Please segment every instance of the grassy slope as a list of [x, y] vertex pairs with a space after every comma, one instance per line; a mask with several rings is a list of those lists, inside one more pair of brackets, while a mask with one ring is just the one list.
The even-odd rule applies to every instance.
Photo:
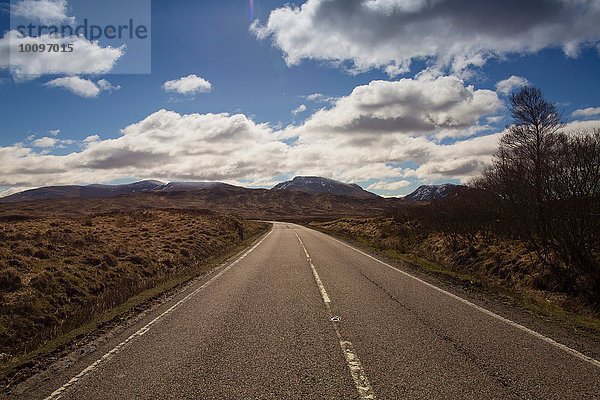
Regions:
[[390, 218], [352, 218], [333, 221], [311, 224], [314, 228], [356, 241], [362, 245], [382, 253], [391, 259], [398, 260], [426, 272], [469, 286], [477, 286], [492, 293], [499, 294], [521, 306], [536, 313], [557, 319], [600, 338], [600, 313], [589, 309], [577, 299], [539, 287], [548, 287], [548, 277], [533, 255], [519, 242], [486, 242], [482, 240], [468, 244], [454, 241], [440, 234], [418, 235], [418, 227], [399, 226]]
[[0, 350], [5, 362], [10, 356], [27, 354], [55, 338], [77, 329], [121, 305], [126, 304], [141, 293], [157, 293], [206, 270], [209, 262], [231, 251], [243, 241], [265, 230], [268, 224], [246, 221], [236, 217], [205, 211], [183, 210], [149, 210], [131, 209], [124, 211], [113, 211], [91, 217], [76, 215], [56, 217], [56, 213], [31, 219], [0, 213]]

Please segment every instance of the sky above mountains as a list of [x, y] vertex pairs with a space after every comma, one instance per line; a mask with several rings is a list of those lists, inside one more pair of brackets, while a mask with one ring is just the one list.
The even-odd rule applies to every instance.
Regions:
[[75, 24], [92, 13], [81, 0], [16, 0], [0, 6], [0, 120], [0, 195], [43, 185], [129, 182], [140, 179], [221, 181], [265, 188], [296, 175], [316, 175], [355, 183], [384, 196], [407, 194], [423, 183], [466, 182], [488, 163], [510, 118], [506, 106], [508, 93], [524, 84], [536, 85], [563, 110], [568, 129], [600, 128], [600, 1], [578, 0], [487, 1], [447, 0], [314, 0], [293, 2], [252, 0], [199, 1], [195, 0], [151, 1], [151, 73], [123, 73], [128, 67], [141, 69], [142, 52], [132, 44], [122, 45], [82, 38], [74, 39], [81, 50], [56, 58], [44, 53], [28, 59], [9, 54], [10, 45], [23, 40], [44, 41], [44, 37], [20, 38], [9, 18]]

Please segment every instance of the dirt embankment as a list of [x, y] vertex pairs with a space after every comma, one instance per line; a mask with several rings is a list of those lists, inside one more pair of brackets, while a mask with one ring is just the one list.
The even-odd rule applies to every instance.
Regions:
[[209, 211], [187, 210], [134, 209], [121, 211], [112, 211], [92, 216], [83, 214], [57, 217], [55, 212], [31, 217], [22, 214], [0, 214], [0, 363], [17, 354], [32, 350], [45, 341], [84, 324], [95, 316], [112, 308], [137, 294], [229, 251], [246, 239], [266, 229], [267, 225]]

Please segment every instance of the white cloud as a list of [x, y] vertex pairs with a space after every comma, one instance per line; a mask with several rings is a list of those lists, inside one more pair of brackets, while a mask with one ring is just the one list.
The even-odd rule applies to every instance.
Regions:
[[423, 181], [429, 181], [439, 179], [458, 179], [465, 182], [471, 178], [480, 174], [486, 164], [490, 162], [491, 158], [498, 148], [498, 143], [503, 133], [500, 132], [453, 143], [448, 145], [433, 144], [426, 149], [419, 163], [419, 167], [405, 171], [404, 177], [415, 177]]
[[304, 98], [308, 101], [318, 103], [323, 103], [334, 104], [337, 99], [337, 97], [327, 96], [323, 94], [319, 93], [315, 93], [308, 95], [304, 96]]
[[505, 95], [509, 95], [514, 89], [525, 86], [529, 85], [529, 81], [525, 78], [517, 76], [512, 75], [512, 76], [504, 80], [497, 82], [496, 85], [497, 92]]
[[373, 184], [368, 187], [367, 190], [376, 190], [393, 191], [397, 191], [405, 187], [410, 186], [411, 182], [404, 180], [399, 181], [395, 181], [391, 182], [385, 181], [381, 181]]
[[[62, 74], [67, 75], [90, 74], [103, 74], [111, 71], [119, 58], [123, 57], [125, 50], [125, 45], [116, 48], [108, 46], [103, 48], [96, 42], [92, 42], [80, 36], [54, 37], [47, 35], [36, 37], [23, 36], [18, 31], [14, 30], [6, 33], [0, 40], [0, 69], [9, 69], [16, 80], [30, 80], [46, 74]], [[65, 53], [61, 52], [19, 52], [17, 48], [21, 45], [33, 44], [49, 46], [50, 44], [69, 45], [73, 46], [74, 51]]]
[[297, 129], [301, 134], [320, 135], [331, 135], [336, 133], [357, 134], [348, 136], [358, 141], [360, 135], [370, 135], [376, 139], [378, 135], [395, 134], [403, 134], [409, 136], [435, 135], [439, 137], [451, 137], [474, 133], [468, 130], [477, 127], [480, 119], [494, 113], [503, 106], [495, 92], [488, 90], [476, 90], [471, 86], [466, 86], [462, 80], [453, 76], [434, 77], [422, 76], [415, 79], [402, 79], [398, 81], [373, 81], [366, 85], [356, 87], [349, 96], [340, 98], [332, 108], [319, 110], [309, 118], [301, 128]]
[[[449, 169], [443, 175], [448, 179], [458, 179], [476, 174], [496, 150], [497, 138], [489, 134], [487, 140], [468, 139], [475, 134], [481, 134], [490, 128], [480, 123], [488, 116], [495, 113], [503, 107], [496, 92], [488, 90], [477, 90], [454, 76], [438, 76], [434, 74], [424, 74], [414, 79], [402, 79], [398, 81], [373, 81], [367, 85], [356, 87], [349, 95], [339, 98], [331, 108], [319, 110], [313, 114], [301, 125], [287, 127], [278, 135], [282, 138], [297, 138], [288, 152], [287, 168], [297, 174], [320, 174], [344, 181], [357, 181], [373, 179], [389, 181], [414, 175], [415, 171], [398, 168], [398, 164], [412, 162], [421, 165], [431, 162], [448, 162], [452, 160], [466, 159], [472, 161], [461, 168], [454, 167], [452, 176]], [[443, 145], [438, 142], [446, 137], [463, 145]], [[418, 171], [425, 177], [425, 171]]]
[[60, 134], [61, 130], [59, 129], [52, 129], [54, 130], [49, 130], [48, 133], [53, 136], [58, 136], [56, 135]]
[[295, 116], [300, 113], [306, 112], [307, 108], [306, 105], [302, 104], [290, 112]]
[[91, 98], [98, 97], [99, 94], [104, 91], [112, 92], [120, 89], [120, 86], [115, 86], [105, 79], [100, 80], [96, 83], [90, 80], [81, 78], [76, 76], [57, 78], [46, 83], [45, 86], [52, 87], [58, 87], [69, 90], [73, 93], [82, 97]]
[[[489, 162], [496, 151], [501, 137], [505, 131], [457, 142], [449, 145], [435, 145], [428, 148], [426, 157], [422, 159], [418, 168], [405, 171], [404, 176], [417, 178], [423, 181], [446, 179], [458, 179], [465, 183], [474, 176], [478, 176]], [[600, 119], [591, 121], [576, 121], [568, 124], [562, 129], [566, 132], [584, 130], [600, 129]]]
[[595, 1], [555, 0], [506, 1], [488, 0], [471, 1], [463, 0], [309, 0], [300, 6], [289, 4], [273, 10], [265, 24], [255, 22], [250, 29], [259, 39], [269, 39], [281, 50], [288, 65], [296, 65], [307, 59], [320, 60], [344, 67], [353, 72], [362, 72], [374, 68], [384, 69], [390, 76], [408, 72], [413, 60], [425, 60], [442, 67], [451, 66], [455, 73], [471, 66], [481, 66], [489, 59], [516, 53], [534, 53], [546, 48], [561, 47], [568, 56], [576, 56], [581, 46], [594, 46], [600, 38], [600, 8]]
[[55, 79], [48, 82], [45, 85], [49, 87], [57, 87], [61, 88], [66, 89], [77, 95], [82, 97], [93, 98], [98, 96], [100, 92], [99, 87], [95, 83], [90, 80], [85, 79], [75, 76], [71, 76], [69, 77], [64, 77]]
[[573, 112], [571, 116], [578, 117], [590, 117], [599, 116], [600, 114], [600, 107], [590, 107], [583, 109], [579, 109]]
[[285, 173], [285, 156], [288, 146], [276, 140], [270, 128], [263, 124], [258, 124], [243, 115], [215, 114], [197, 114], [181, 115], [172, 111], [160, 110], [139, 122], [124, 128], [119, 138], [102, 140], [96, 135], [87, 138], [83, 150], [65, 155], [44, 154], [22, 146], [0, 147], [0, 166], [3, 172], [0, 177], [0, 186], [37, 186], [51, 184], [61, 184], [110, 181], [118, 178], [129, 177], [152, 178], [168, 180], [231, 180], [247, 179], [251, 181], [269, 181], [272, 176]]
[[173, 92], [185, 95], [191, 95], [199, 93], [206, 93], [212, 91], [212, 86], [210, 82], [194, 74], [174, 80], [168, 81], [163, 84], [163, 89], [167, 92]]
[[49, 137], [42, 137], [32, 142], [33, 147], [45, 148], [49, 148], [54, 147], [58, 143], [58, 139]]
[[564, 132], [579, 131], [591, 131], [595, 129], [600, 129], [600, 119], [591, 119], [589, 120], [583, 120], [573, 121], [565, 125], [563, 129]]
[[118, 85], [114, 85], [110, 82], [104, 79], [102, 79], [97, 82], [98, 89], [99, 87], [100, 91], [108, 91], [110, 94], [111, 92], [120, 90], [122, 88]]
[[67, 15], [67, 0], [20, 0], [20, 1], [10, 6], [10, 11], [13, 16], [21, 17], [40, 22], [44, 24], [49, 24], [62, 22], [75, 23], [75, 18]]
[[89, 135], [91, 136], [87, 136], [84, 140], [84, 143], [90, 143], [99, 142], [101, 138], [100, 137], [99, 135]]
[[501, 116], [491, 116], [486, 118], [487, 123], [491, 124], [495, 124], [500, 122], [504, 118]]

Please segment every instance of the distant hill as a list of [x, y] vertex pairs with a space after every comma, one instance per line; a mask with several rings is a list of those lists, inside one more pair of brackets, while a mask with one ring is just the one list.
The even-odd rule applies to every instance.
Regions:
[[140, 193], [104, 198], [57, 197], [34, 201], [18, 201], [0, 202], [0, 220], [4, 218], [18, 220], [51, 214], [64, 216], [79, 217], [92, 214], [99, 215], [116, 210], [137, 209], [205, 209], [222, 213], [235, 214], [244, 218], [270, 220], [320, 220], [340, 218], [351, 216], [364, 217], [387, 215], [406, 203], [402, 199], [394, 198], [371, 197], [363, 199], [326, 193], [318, 194], [287, 190], [253, 189], [227, 185], [222, 185], [211, 189], [187, 191], [171, 191], [153, 190]]
[[424, 185], [420, 186], [414, 191], [408, 195], [404, 197], [405, 200], [410, 201], [430, 201], [448, 196], [459, 185], [449, 184], [444, 184], [440, 185]]
[[14, 194], [0, 199], [0, 202], [13, 202], [28, 201], [59, 198], [87, 198], [91, 199], [108, 198], [139, 193], [152, 192], [188, 192], [207, 189], [212, 189], [220, 187], [232, 187], [234, 186], [218, 182], [172, 182], [165, 184], [164, 182], [153, 180], [145, 180], [128, 184], [116, 185], [95, 184], [82, 186], [73, 185], [65, 186], [51, 186], [32, 189]]
[[45, 199], [64, 198], [107, 198], [119, 196], [125, 194], [130, 194], [139, 193], [156, 190], [165, 185], [163, 182], [151, 180], [146, 180], [129, 184], [115, 185], [109, 185], [95, 184], [83, 186], [72, 185], [66, 186], [51, 186], [28, 190], [11, 195], [0, 199], [0, 202], [12, 202], [29, 201]]
[[339, 196], [346, 196], [359, 199], [367, 199], [378, 198], [379, 196], [365, 190], [356, 184], [348, 184], [334, 180], [321, 177], [307, 176], [300, 176], [294, 178], [290, 181], [283, 182], [276, 185], [270, 190], [277, 191], [294, 191], [315, 194], [327, 193]]
[[28, 201], [44, 201], [44, 208], [54, 208], [57, 212], [78, 213], [78, 207], [89, 208], [90, 201], [99, 211], [105, 207], [139, 206], [150, 207], [177, 207], [206, 208], [216, 211], [236, 213], [247, 217], [258, 218], [310, 217], [321, 218], [336, 216], [355, 215], [363, 216], [378, 215], [389, 211], [403, 201], [399, 199], [384, 199], [353, 184], [347, 184], [329, 179], [317, 177], [297, 177], [290, 181], [281, 183], [272, 189], [253, 189], [217, 182], [176, 182], [166, 183], [148, 180], [122, 185], [54, 186], [29, 190], [0, 199], [0, 203], [9, 203], [16, 204]]

